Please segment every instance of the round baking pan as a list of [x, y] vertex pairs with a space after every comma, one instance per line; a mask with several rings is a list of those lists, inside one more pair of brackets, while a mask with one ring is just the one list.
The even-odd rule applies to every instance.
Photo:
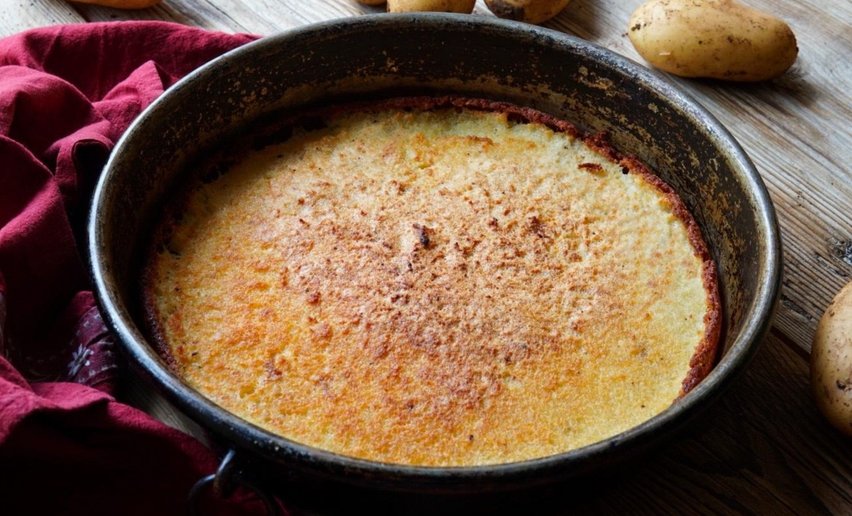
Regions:
[[[752, 356], [770, 322], [780, 282], [780, 245], [773, 207], [760, 177], [738, 143], [706, 110], [662, 76], [605, 49], [561, 33], [525, 24], [475, 16], [442, 14], [382, 15], [334, 20], [261, 39], [214, 60], [169, 89], [139, 117], [116, 146], [96, 188], [89, 226], [89, 249], [95, 290], [103, 313], [133, 365], [162, 394], [209, 432], [216, 442], [234, 451], [243, 471], [264, 488], [321, 508], [381, 496], [402, 508], [421, 507], [422, 499], [492, 499], [497, 493], [522, 492], [601, 474], [667, 441], [719, 397]], [[381, 463], [338, 455], [274, 435], [230, 413], [184, 383], [157, 354], [145, 334], [139, 307], [139, 272], [150, 227], [189, 162], [215, 145], [219, 147], [259, 118], [302, 106], [345, 99], [410, 94], [458, 94], [511, 102], [568, 119], [586, 132], [606, 131], [617, 150], [638, 156], [678, 192], [701, 228], [718, 268], [724, 317], [720, 359], [710, 375], [663, 413], [628, 431], [592, 445], [536, 460], [474, 467], [421, 467]]]

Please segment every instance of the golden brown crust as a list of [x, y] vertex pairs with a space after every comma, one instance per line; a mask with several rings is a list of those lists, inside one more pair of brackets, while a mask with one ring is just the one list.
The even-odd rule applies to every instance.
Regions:
[[[618, 229], [597, 214], [574, 210], [558, 188], [572, 186], [545, 167], [529, 177], [549, 186], [546, 191], [510, 181], [501, 189], [474, 179], [469, 195], [429, 159], [478, 149], [516, 161], [527, 145], [550, 145], [548, 152], [562, 153], [562, 145], [539, 125], [568, 136], [565, 146], [580, 135], [573, 125], [534, 110], [488, 100], [453, 97], [412, 97], [321, 108], [300, 114], [238, 147], [235, 160], [279, 134], [300, 133], [300, 138], [281, 155], [294, 177], [279, 185], [270, 177], [261, 189], [294, 202], [232, 208], [230, 198], [213, 189], [200, 188], [187, 208], [182, 200], [174, 213], [210, 214], [226, 210], [245, 233], [227, 237], [229, 223], [219, 229], [211, 255], [182, 272], [181, 248], [207, 227], [167, 217], [151, 247], [151, 259], [145, 268], [143, 301], [151, 334], [172, 367], [206, 392], [211, 377], [232, 383], [227, 391], [212, 394], [217, 401], [254, 421], [310, 444], [368, 458], [422, 464], [471, 464], [533, 457], [589, 442], [589, 437], [565, 437], [547, 411], [523, 416], [532, 400], [524, 389], [535, 387], [540, 402], [552, 406], [548, 391], [560, 399], [582, 387], [586, 417], [595, 417], [595, 396], [616, 396], [617, 415], [642, 402], [640, 413], [661, 409], [645, 405], [659, 388], [650, 385], [654, 374], [632, 378], [630, 360], [667, 362], [666, 349], [648, 350], [643, 342], [666, 333], [627, 324], [619, 319], [623, 310], [641, 310], [646, 319], [657, 318], [658, 305], [629, 305], [614, 282], [630, 279], [610, 257], [597, 265], [584, 263], [584, 254], [614, 250], [593, 231]], [[663, 209], [682, 224], [685, 235], [698, 262], [704, 288], [702, 336], [681, 362], [688, 373], [664, 399], [662, 407], [689, 391], [712, 368], [720, 323], [715, 271], [697, 225], [673, 190], [632, 157], [619, 156], [602, 135], [581, 138], [592, 153], [580, 153], [575, 167], [589, 178], [589, 189], [629, 174], [641, 180], [624, 183], [650, 186]], [[455, 110], [463, 124], [467, 112], [500, 113], [509, 124], [529, 124], [530, 144], [523, 130], [510, 140], [492, 139], [489, 132], [432, 138], [398, 133], [415, 146], [400, 147], [393, 136], [384, 148], [341, 127], [324, 130], [325, 122], [353, 116], [369, 132], [420, 122], [412, 113], [437, 113], [431, 120], [440, 125]], [[354, 164], [361, 156], [349, 149], [345, 181], [336, 181], [301, 152], [316, 141], [316, 149], [336, 149], [339, 142], [364, 147], [370, 167], [382, 161], [401, 174], [439, 173], [434, 181], [390, 176], [378, 182]], [[224, 189], [252, 189], [255, 176], [229, 171]], [[588, 345], [611, 334], [626, 340], [609, 351]], [[275, 398], [280, 415], [259, 406], [256, 388]], [[590, 372], [596, 358], [617, 362], [602, 377]], [[650, 292], [664, 293], [669, 280], [648, 278]], [[560, 206], [537, 205], [533, 198], [540, 195], [543, 203], [556, 192]], [[611, 377], [627, 382], [616, 389], [599, 383]], [[338, 196], [344, 204], [358, 201], [346, 211], [328, 202]], [[634, 398], [629, 387], [636, 381], [647, 389]], [[290, 335], [282, 342], [268, 342], [270, 332]], [[386, 113], [371, 126], [364, 123], [370, 113]], [[430, 201], [413, 195], [430, 184]], [[251, 275], [235, 274], [227, 264], [250, 269]], [[377, 205], [367, 192], [378, 192], [383, 200]], [[227, 326], [227, 336], [218, 335], [216, 324]], [[530, 431], [544, 435], [542, 443], [531, 439]], [[196, 197], [210, 197], [214, 211]], [[173, 281], [170, 270], [189, 276]], [[640, 231], [654, 231], [639, 219]], [[212, 279], [223, 285], [211, 287], [203, 282]], [[243, 250], [239, 238], [255, 247]], [[191, 296], [179, 288], [203, 291]], [[161, 252], [166, 242], [173, 252]]]

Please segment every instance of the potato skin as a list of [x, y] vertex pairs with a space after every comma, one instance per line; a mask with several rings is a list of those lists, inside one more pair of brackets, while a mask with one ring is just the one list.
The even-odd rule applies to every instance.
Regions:
[[485, 0], [486, 5], [492, 13], [499, 17], [509, 19], [535, 24], [542, 23], [552, 18], [561, 12], [570, 2], [570, 0]]
[[775, 17], [740, 4], [732, 0], [650, 0], [638, 8], [631, 17], [628, 28], [628, 36], [639, 54], [655, 67], [683, 77], [702, 77], [736, 81], [760, 81], [774, 78], [784, 73], [794, 62], [798, 53], [795, 35], [785, 22]]
[[811, 387], [818, 407], [830, 423], [848, 436], [852, 436], [852, 281], [840, 291], [826, 310], [818, 324], [811, 352], [810, 370], [811, 374]]
[[471, 13], [475, 5], [475, 0], [387, 0], [387, 12], [405, 12], [428, 11]]

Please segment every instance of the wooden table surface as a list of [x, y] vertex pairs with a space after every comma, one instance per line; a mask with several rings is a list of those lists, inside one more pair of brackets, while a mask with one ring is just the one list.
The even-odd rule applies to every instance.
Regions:
[[[724, 513], [737, 512], [816, 514], [852, 514], [852, 441], [830, 428], [818, 415], [808, 391], [808, 356], [816, 324], [833, 295], [852, 278], [852, 54], [852, 2], [845, 0], [746, 0], [753, 7], [773, 12], [787, 21], [797, 35], [800, 52], [795, 66], [782, 77], [769, 83], [746, 85], [674, 79], [728, 127], [756, 164], [777, 208], [784, 243], [784, 276], [782, 294], [771, 331], [751, 366], [701, 424], [616, 482], [602, 488], [602, 493], [571, 507], [582, 512]], [[167, 0], [152, 9], [126, 11], [54, 0], [0, 0], [0, 36], [49, 24], [134, 19], [158, 19], [229, 32], [245, 32], [267, 35], [308, 23], [384, 10], [360, 5], [353, 0]], [[643, 0], [573, 0], [572, 4], [546, 26], [589, 40], [642, 63], [625, 34], [628, 17]], [[132, 400], [168, 423], [193, 431], [194, 427], [142, 385], [132, 389]], [[474, 15], [492, 16], [480, 0]]]

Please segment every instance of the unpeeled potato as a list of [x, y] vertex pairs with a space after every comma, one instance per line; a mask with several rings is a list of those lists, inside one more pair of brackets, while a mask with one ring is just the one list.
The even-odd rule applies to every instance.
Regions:
[[637, 8], [629, 22], [628, 35], [639, 54], [652, 65], [673, 74], [686, 77], [703, 77], [737, 81], [760, 81], [780, 76], [794, 63], [798, 53], [796, 39], [791, 29], [784, 21], [731, 0], [651, 0]]
[[471, 13], [475, 5], [475, 0], [387, 0], [387, 12], [408, 12], [427, 11]]
[[852, 436], [852, 281], [838, 293], [818, 323], [811, 352], [811, 386], [818, 407], [830, 423], [847, 435]]

